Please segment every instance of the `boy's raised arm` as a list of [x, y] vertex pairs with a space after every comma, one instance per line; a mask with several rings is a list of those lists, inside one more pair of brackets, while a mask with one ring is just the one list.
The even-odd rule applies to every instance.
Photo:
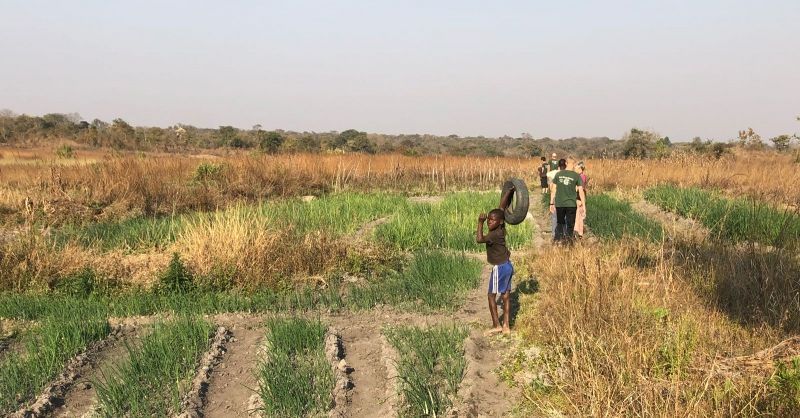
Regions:
[[510, 202], [511, 195], [515, 192], [515, 188], [512, 186], [508, 191], [501, 196], [500, 202], [498, 207], [502, 210], [505, 210], [508, 206]]
[[478, 218], [478, 221], [476, 235], [476, 242], [479, 243], [486, 243], [486, 241], [485, 237], [483, 233], [483, 225], [487, 218], [487, 216], [485, 213], [481, 213]]

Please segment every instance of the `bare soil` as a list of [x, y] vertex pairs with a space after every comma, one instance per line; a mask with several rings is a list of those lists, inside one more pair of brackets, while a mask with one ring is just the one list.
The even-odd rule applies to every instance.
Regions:
[[247, 417], [251, 415], [248, 409], [249, 398], [257, 391], [258, 383], [256, 375], [258, 360], [258, 351], [263, 342], [266, 333], [263, 316], [240, 314], [222, 314], [215, 317], [215, 323], [228, 329], [231, 335], [226, 345], [226, 352], [219, 363], [211, 372], [206, 395], [205, 409], [202, 414], [207, 417]]

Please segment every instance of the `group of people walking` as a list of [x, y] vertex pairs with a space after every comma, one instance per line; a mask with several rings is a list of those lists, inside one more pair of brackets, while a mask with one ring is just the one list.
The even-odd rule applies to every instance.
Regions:
[[[553, 226], [553, 235], [555, 243], [572, 243], [576, 237], [581, 238], [584, 232], [583, 224], [586, 216], [586, 198], [585, 189], [589, 180], [585, 172], [584, 162], [576, 162], [570, 158], [569, 167], [567, 159], [558, 159], [554, 152], [548, 162], [545, 157], [541, 157], [542, 162], [538, 169], [543, 194], [549, 193], [549, 209]], [[486, 336], [501, 333], [510, 333], [510, 296], [514, 271], [510, 258], [511, 254], [506, 244], [505, 213], [514, 191], [513, 187], [502, 195], [497, 208], [477, 216], [476, 242], [486, 244], [487, 260], [492, 267], [488, 280], [488, 304], [493, 326], [484, 332]], [[502, 319], [498, 314], [498, 296], [504, 309]], [[487, 233], [484, 228], [484, 223], [488, 229]]]
[[549, 162], [545, 157], [541, 157], [541, 164], [537, 169], [540, 179], [540, 184], [543, 194], [549, 193], [549, 212], [551, 213], [552, 233], [555, 243], [571, 243], [577, 238], [582, 238], [584, 234], [584, 221], [586, 217], [586, 196], [585, 191], [588, 184], [588, 178], [585, 172], [585, 163], [577, 162], [573, 159], [557, 159], [557, 154], [553, 153]]

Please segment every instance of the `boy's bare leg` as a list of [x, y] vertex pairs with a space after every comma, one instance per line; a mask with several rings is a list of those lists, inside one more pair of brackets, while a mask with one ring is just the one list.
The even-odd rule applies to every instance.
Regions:
[[502, 330], [499, 320], [499, 318], [496, 301], [496, 294], [488, 293], [488, 299], [489, 309], [493, 324], [492, 328], [484, 333], [486, 335], [492, 335], [501, 332]]
[[503, 323], [502, 332], [508, 334], [506, 333], [510, 333], [510, 307], [511, 309], [510, 300], [510, 292], [506, 292], [502, 294], [503, 302]]

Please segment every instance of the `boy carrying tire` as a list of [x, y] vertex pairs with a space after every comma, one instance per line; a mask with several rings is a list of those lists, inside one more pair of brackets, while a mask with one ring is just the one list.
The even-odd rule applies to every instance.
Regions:
[[[491, 210], [488, 214], [483, 213], [479, 214], [476, 235], [476, 243], [486, 243], [487, 257], [487, 262], [493, 266], [489, 277], [488, 296], [489, 309], [492, 320], [492, 328], [486, 331], [485, 335], [493, 335], [501, 332], [510, 334], [510, 299], [511, 281], [514, 271], [513, 266], [510, 261], [510, 251], [506, 245], [505, 212], [515, 188], [513, 187], [501, 196], [499, 208]], [[499, 319], [496, 299], [498, 294], [502, 295], [504, 313], [502, 328]], [[483, 228], [485, 220], [489, 229], [488, 233], [484, 235]]]

